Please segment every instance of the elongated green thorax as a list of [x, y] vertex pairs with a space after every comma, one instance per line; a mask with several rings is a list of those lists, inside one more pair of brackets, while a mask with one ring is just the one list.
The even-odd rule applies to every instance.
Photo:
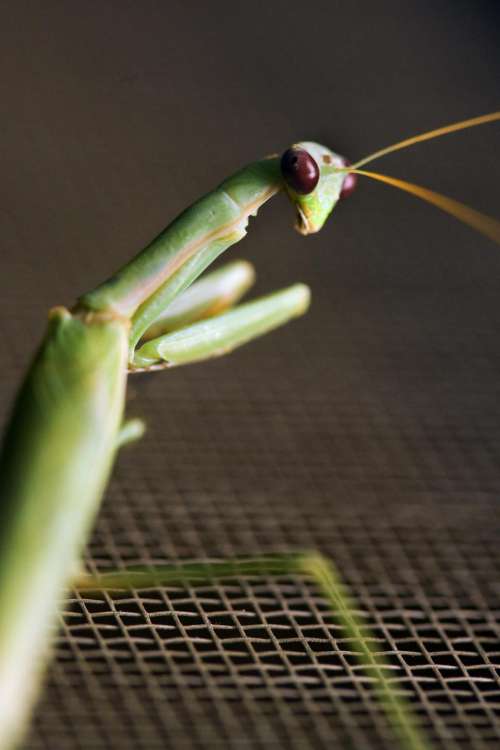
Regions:
[[20, 392], [5, 439], [0, 470], [0, 748], [12, 748], [36, 694], [37, 685], [47, 655], [48, 631], [54, 624], [58, 608], [58, 601], [73, 573], [95, 515], [111, 466], [124, 405], [128, 330], [123, 321], [96, 315], [79, 320], [61, 307], [52, 312], [47, 335]]
[[192, 283], [203, 270], [224, 250], [245, 236], [249, 217], [257, 212], [260, 206], [282, 188], [278, 158], [268, 158], [245, 167], [187, 209], [180, 215], [149, 245], [116, 274], [97, 288], [80, 299], [80, 304], [91, 310], [112, 310], [133, 320], [132, 338], [138, 339], [146, 329], [165, 309], [170, 302]]

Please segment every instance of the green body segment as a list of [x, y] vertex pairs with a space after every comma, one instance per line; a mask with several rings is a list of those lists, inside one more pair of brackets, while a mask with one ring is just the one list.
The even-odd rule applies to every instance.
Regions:
[[[242, 169], [183, 212], [148, 246], [115, 275], [94, 290], [80, 298], [80, 304], [85, 308], [98, 311], [112, 310], [126, 317], [132, 317], [136, 328], [145, 326], [140, 335], [161, 311], [202, 272], [207, 265], [225, 249], [245, 236], [249, 216], [255, 213], [261, 205], [282, 188], [278, 158], [268, 158], [254, 163]], [[189, 261], [203, 253], [203, 262], [189, 266]], [[150, 317], [148, 325], [143, 321]]]
[[58, 610], [58, 602], [74, 571], [94, 519], [111, 466], [123, 413], [126, 373], [127, 329], [123, 322], [108, 320], [81, 321], [60, 307], [52, 314], [47, 335], [19, 395], [7, 433], [0, 468], [0, 749], [14, 746], [36, 693], [47, 652], [48, 636]]

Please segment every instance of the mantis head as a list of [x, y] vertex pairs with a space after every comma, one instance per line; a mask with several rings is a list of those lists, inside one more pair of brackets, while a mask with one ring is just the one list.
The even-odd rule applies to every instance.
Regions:
[[296, 229], [303, 235], [314, 233], [320, 230], [339, 199], [344, 199], [354, 191], [357, 181], [357, 175], [344, 171], [350, 163], [346, 158], [315, 142], [305, 141], [295, 144], [286, 150], [281, 158], [281, 171], [287, 193], [297, 213]]
[[500, 244], [500, 222], [454, 200], [417, 185], [389, 176], [361, 169], [364, 165], [388, 154], [424, 141], [472, 127], [500, 120], [499, 111], [452, 124], [405, 139], [366, 156], [354, 164], [322, 145], [307, 141], [295, 144], [285, 151], [280, 161], [281, 175], [285, 189], [296, 210], [297, 216], [296, 228], [302, 235], [311, 234], [320, 230], [339, 199], [345, 198], [354, 191], [359, 174], [407, 192], [441, 209], [496, 242]]

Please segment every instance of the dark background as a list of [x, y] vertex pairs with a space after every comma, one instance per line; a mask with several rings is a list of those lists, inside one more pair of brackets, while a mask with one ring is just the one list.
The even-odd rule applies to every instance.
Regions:
[[[413, 703], [437, 748], [494, 748], [500, 739], [499, 551], [500, 427], [500, 254], [497, 246], [432, 208], [382, 185], [362, 183], [354, 197], [337, 209], [320, 235], [304, 239], [291, 230], [291, 212], [284, 200], [273, 201], [251, 225], [248, 239], [228, 254], [256, 261], [259, 294], [300, 279], [313, 287], [313, 304], [307, 317], [224, 359], [132, 381], [129, 413], [145, 416], [150, 429], [142, 442], [122, 453], [91, 546], [88, 563], [93, 567], [316, 548], [333, 558], [393, 667], [394, 683]], [[6, 3], [0, 9], [0, 291], [2, 411], [4, 415], [54, 304], [67, 304], [100, 281], [156, 235], [175, 214], [242, 164], [301, 139], [319, 139], [353, 159], [400, 138], [498, 108], [498, 13], [494, 2], [255, 2], [249, 3], [110, 2]], [[104, 603], [77, 597], [68, 602], [55, 664], [28, 748], [143, 748], [394, 747], [392, 736], [344, 638], [312, 585], [294, 581], [215, 586], [199, 591], [166, 590]], [[498, 125], [488, 125], [389, 156], [374, 168], [430, 187], [498, 216]]]

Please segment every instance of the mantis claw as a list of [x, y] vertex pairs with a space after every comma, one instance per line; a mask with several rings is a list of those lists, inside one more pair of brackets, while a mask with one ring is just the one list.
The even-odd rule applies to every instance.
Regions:
[[253, 284], [256, 276], [254, 268], [248, 261], [238, 260], [227, 264], [196, 281], [168, 306], [152, 325], [147, 329], [142, 338], [142, 343], [179, 329], [199, 320], [209, 318], [230, 308], [239, 301]]
[[302, 284], [298, 284], [243, 305], [211, 318], [196, 322], [191, 325], [144, 343], [135, 353], [132, 370], [144, 370], [175, 366], [203, 360], [222, 355], [304, 313], [309, 306], [310, 294], [308, 287]]

